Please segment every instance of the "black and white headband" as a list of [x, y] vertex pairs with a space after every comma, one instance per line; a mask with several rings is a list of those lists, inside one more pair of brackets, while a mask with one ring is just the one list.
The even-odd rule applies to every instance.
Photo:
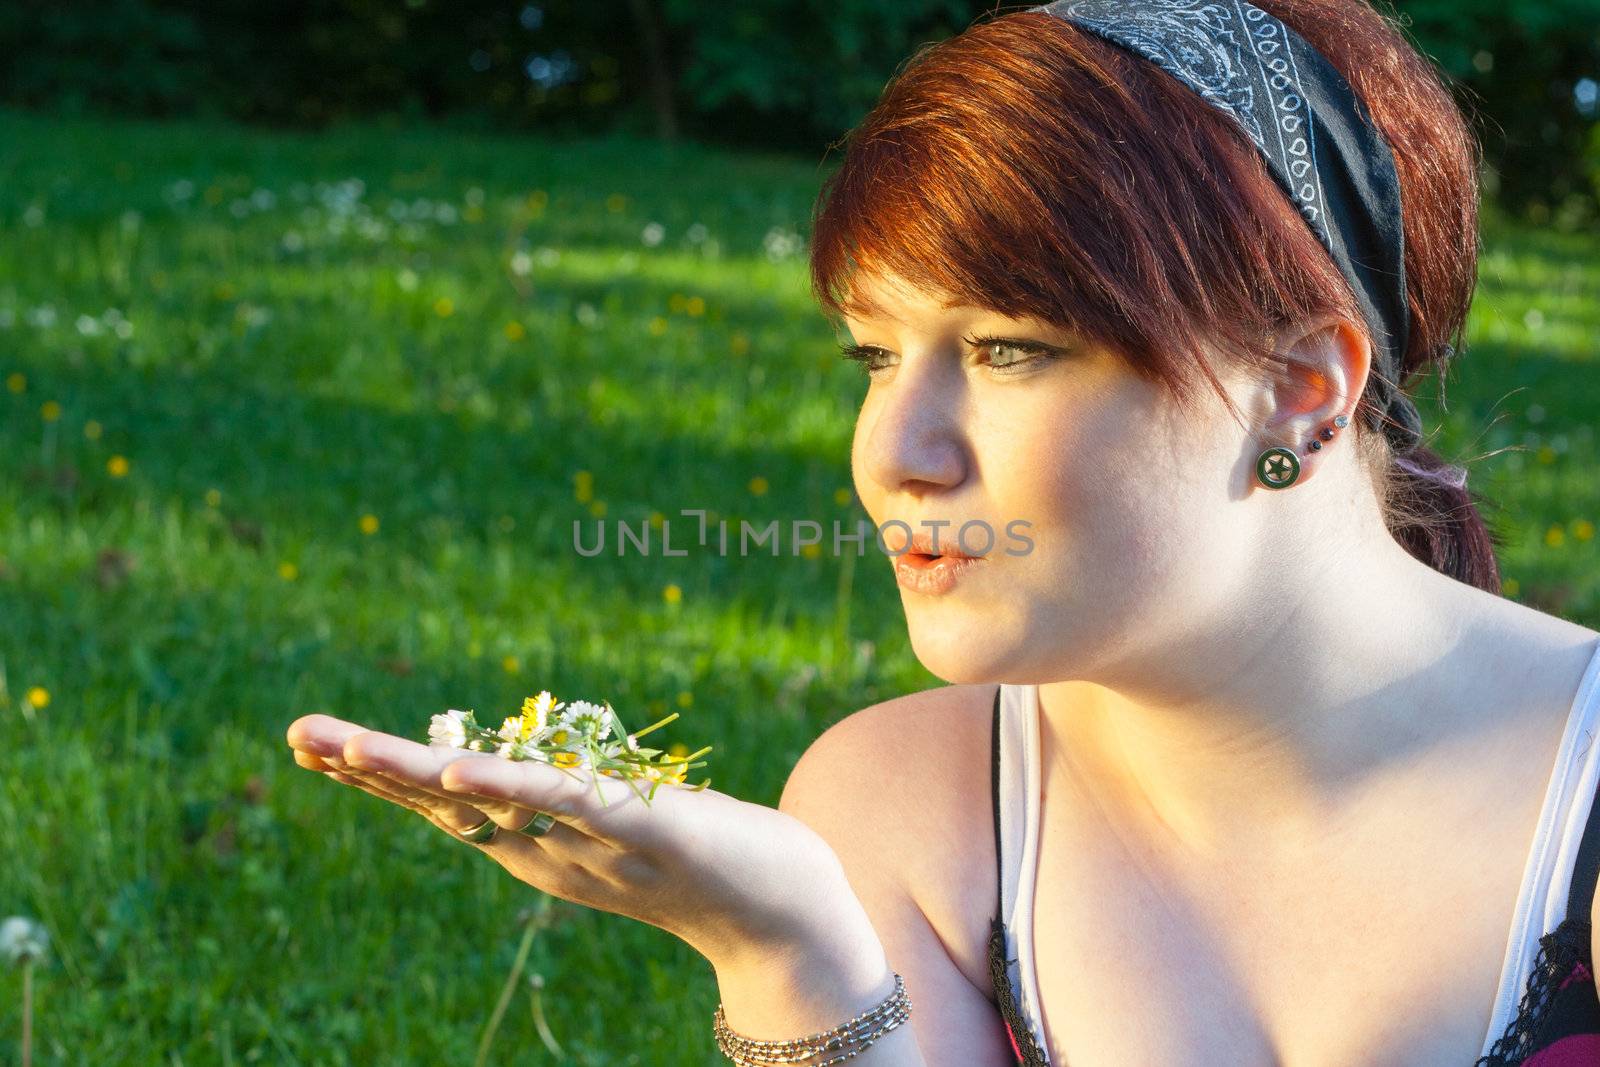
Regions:
[[1399, 387], [1404, 346], [1409, 333], [1409, 308], [1405, 293], [1404, 242], [1399, 185], [1391, 149], [1344, 78], [1317, 50], [1278, 19], [1243, 0], [1056, 0], [1028, 9], [1056, 16], [1150, 60], [1235, 120], [1258, 148], [1268, 167], [1352, 287], [1369, 330], [1380, 375], [1371, 387], [1388, 420], [1382, 428], [1398, 453], [1408, 452], [1421, 441], [1421, 419], [1415, 405]]

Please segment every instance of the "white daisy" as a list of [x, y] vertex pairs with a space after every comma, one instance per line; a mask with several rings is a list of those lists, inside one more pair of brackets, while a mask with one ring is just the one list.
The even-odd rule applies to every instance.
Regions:
[[610, 733], [610, 719], [604, 706], [581, 700], [575, 700], [570, 703], [565, 717], [568, 723], [579, 732], [587, 734], [592, 731], [597, 739], [604, 740]]
[[537, 733], [547, 728], [552, 713], [560, 710], [566, 706], [563, 702], [556, 702], [549, 691], [542, 691], [535, 697], [529, 697], [524, 700], [522, 711], [524, 717], [532, 716], [532, 733]]
[[451, 709], [445, 713], [432, 716], [429, 731], [430, 744], [458, 748], [464, 747], [466, 743], [466, 734], [465, 723], [469, 712]]

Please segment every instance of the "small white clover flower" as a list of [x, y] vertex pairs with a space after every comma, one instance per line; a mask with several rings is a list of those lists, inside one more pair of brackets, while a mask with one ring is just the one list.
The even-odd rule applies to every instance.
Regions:
[[462, 749], [466, 744], [466, 732], [465, 723], [468, 713], [463, 711], [451, 709], [445, 713], [432, 716], [429, 732], [430, 744]]
[[48, 949], [49, 939], [47, 931], [41, 924], [24, 917], [12, 916], [0, 923], [0, 958], [13, 965], [43, 958]]

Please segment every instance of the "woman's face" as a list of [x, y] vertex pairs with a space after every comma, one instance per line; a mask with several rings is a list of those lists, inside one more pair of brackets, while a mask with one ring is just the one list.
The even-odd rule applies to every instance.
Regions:
[[[1039, 683], [1079, 676], [1095, 663], [1129, 656], [1230, 602], [1244, 576], [1252, 533], [1230, 503], [1244, 495], [1255, 453], [1241, 428], [1213, 397], [1215, 417], [1187, 422], [1160, 387], [1137, 376], [1114, 354], [1033, 319], [1014, 319], [971, 306], [943, 307], [940, 298], [885, 279], [856, 278], [885, 313], [869, 319], [845, 319], [854, 343], [875, 350], [851, 449], [854, 485], [888, 552], [899, 552], [911, 534], [933, 534], [938, 521], [939, 545], [983, 556], [942, 593], [899, 585], [913, 649], [929, 671], [950, 682]], [[991, 335], [1049, 346], [1044, 354], [1002, 344], [973, 345], [967, 341]], [[955, 531], [974, 522], [959, 545]]]

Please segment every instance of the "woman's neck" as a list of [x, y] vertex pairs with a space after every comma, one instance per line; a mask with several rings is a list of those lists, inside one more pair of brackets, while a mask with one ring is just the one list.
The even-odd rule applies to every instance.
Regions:
[[1045, 759], [1063, 759], [1105, 804], [1191, 853], [1224, 856], [1323, 831], [1380, 776], [1398, 770], [1455, 734], [1471, 731], [1492, 711], [1486, 680], [1527, 689], [1529, 636], [1518, 639], [1512, 612], [1538, 616], [1433, 571], [1394, 546], [1399, 557], [1381, 554], [1356, 574], [1327, 575], [1329, 586], [1289, 600], [1257, 598], [1230, 616], [1144, 651], [1140, 659], [1098, 664], [1091, 677], [1039, 686]]

